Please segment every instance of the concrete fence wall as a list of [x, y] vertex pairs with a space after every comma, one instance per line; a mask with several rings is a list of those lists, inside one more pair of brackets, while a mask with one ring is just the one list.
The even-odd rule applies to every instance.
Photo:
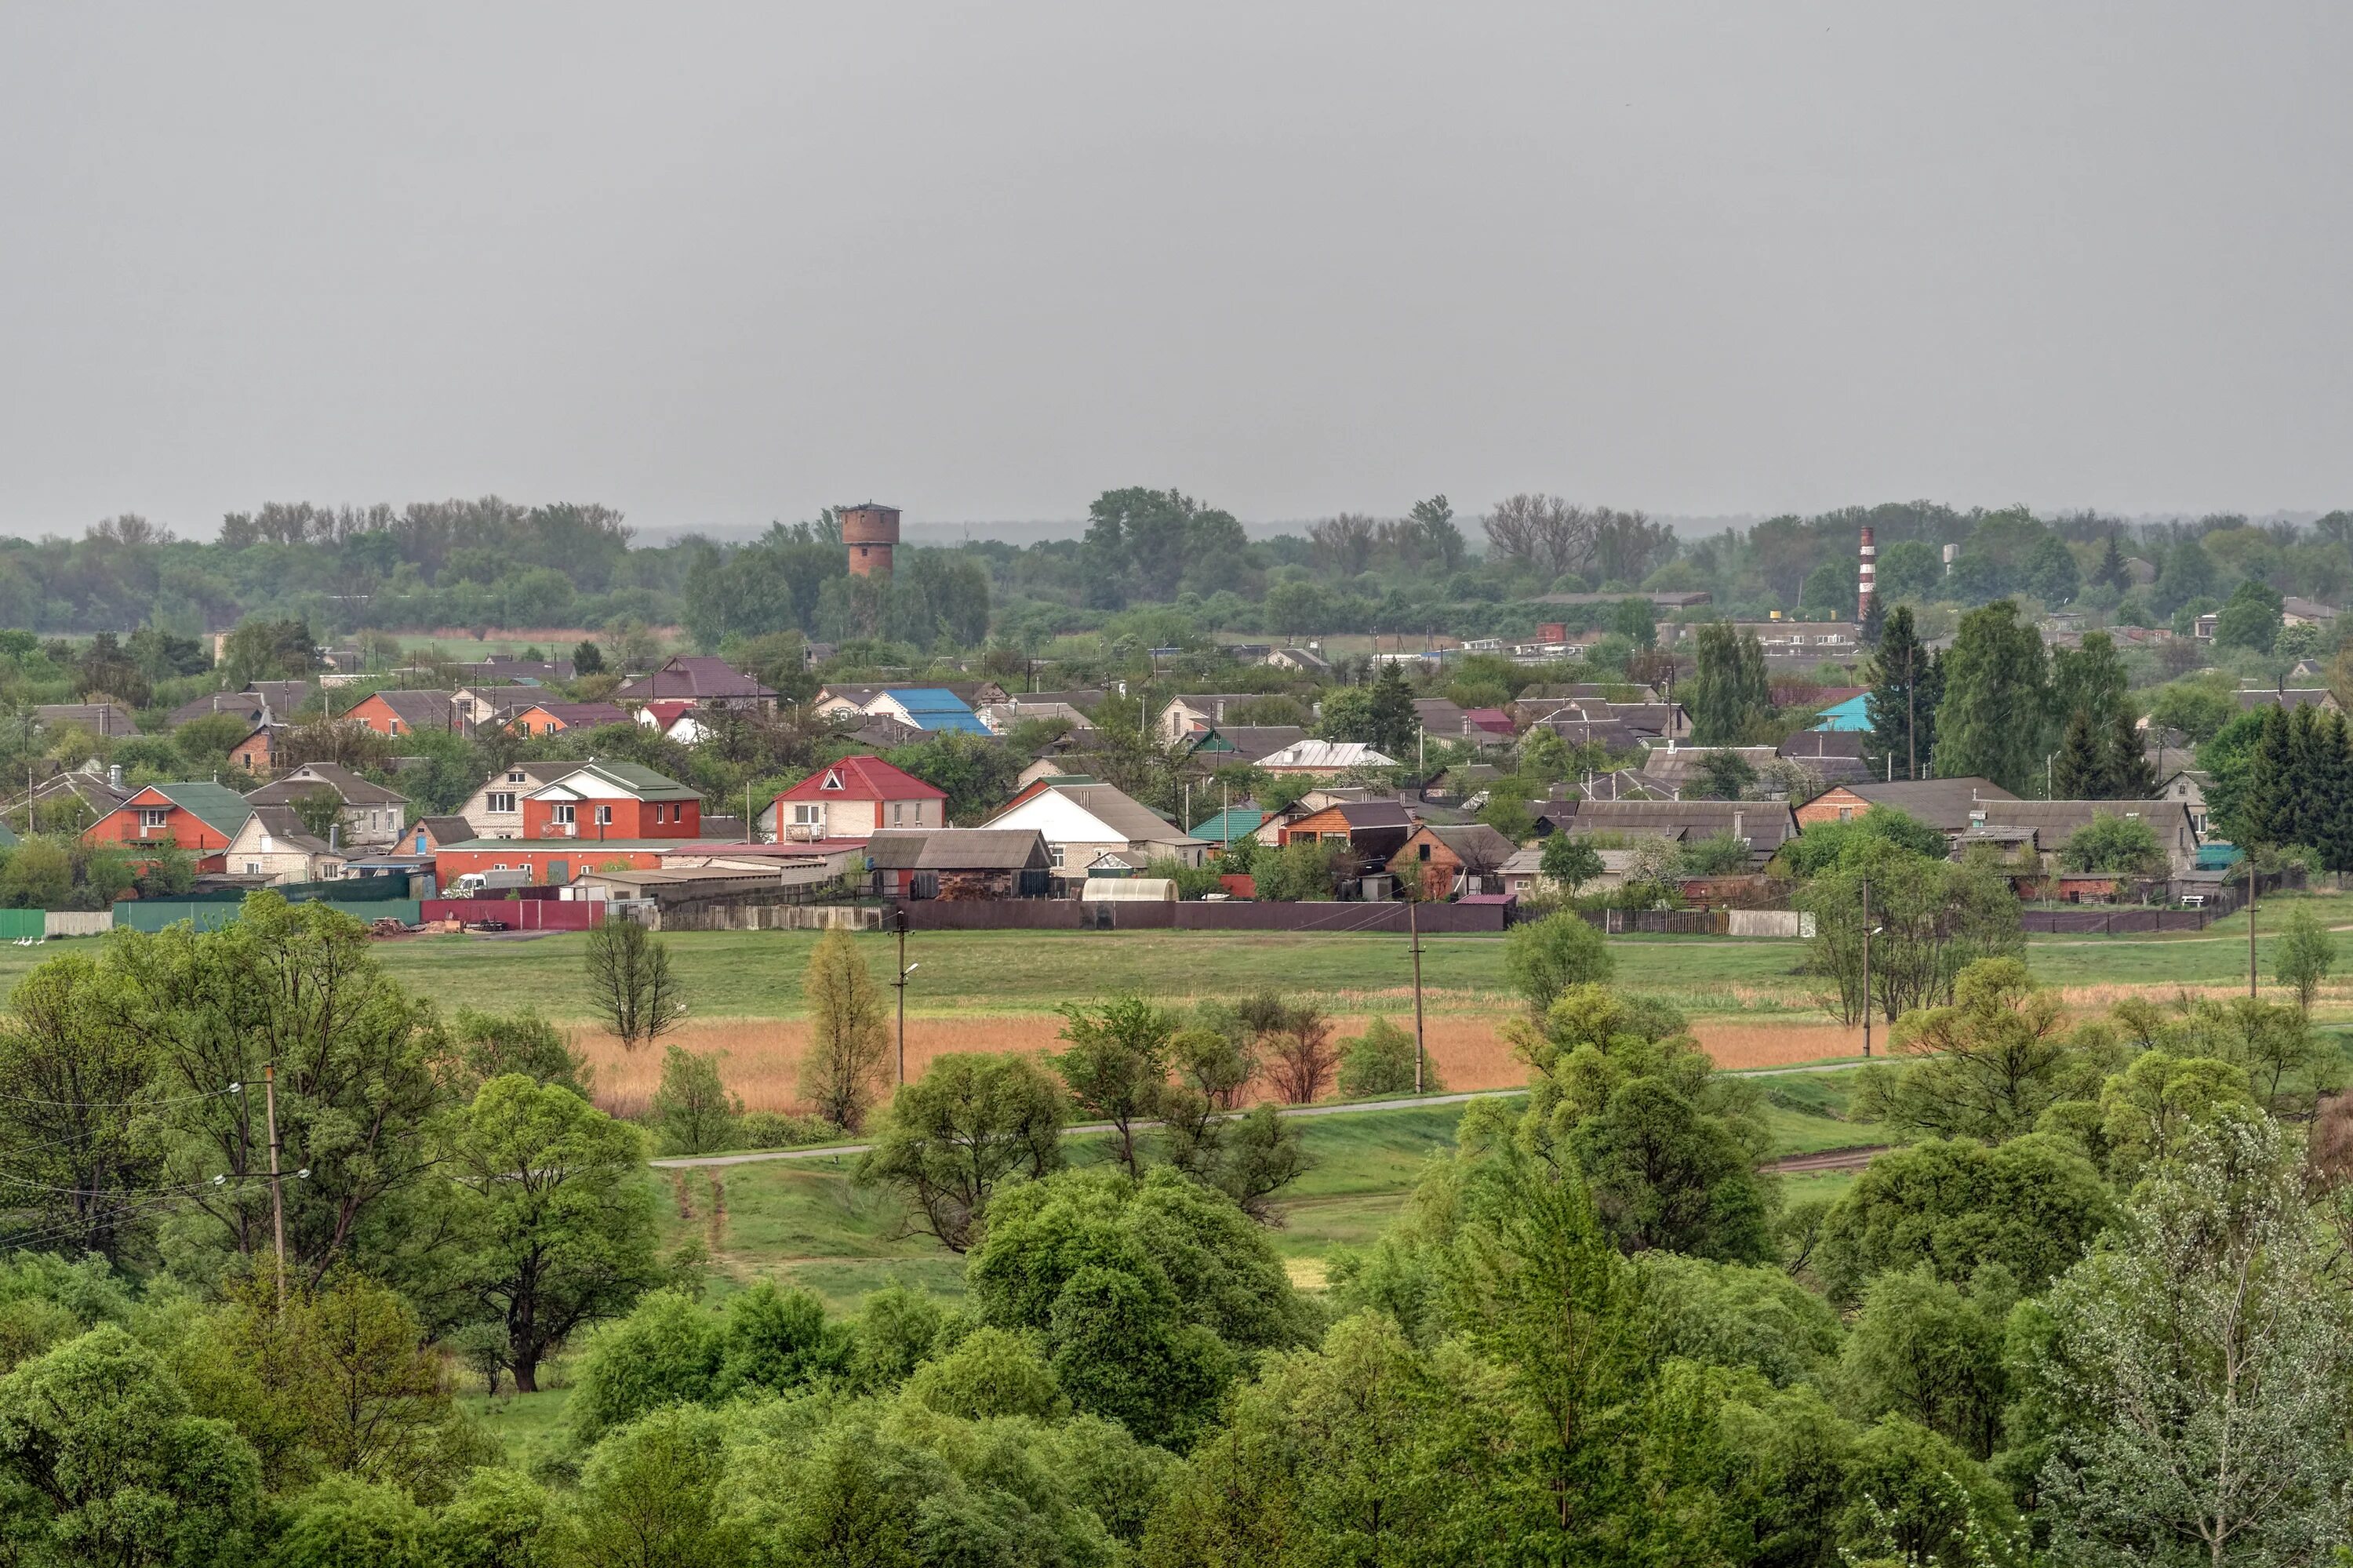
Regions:
[[1757, 909], [1734, 909], [1729, 911], [1728, 934], [1736, 937], [1810, 938], [1816, 933], [1813, 913], [1790, 910]]
[[111, 910], [96, 911], [48, 911], [44, 916], [45, 936], [51, 938], [101, 935], [112, 928], [113, 917]]
[[656, 907], [646, 922], [652, 929], [666, 932], [759, 930], [874, 930], [883, 928], [885, 911], [878, 906], [832, 906], [797, 904], [740, 905], [702, 903], [664, 909]]
[[512, 929], [586, 930], [601, 920], [606, 905], [600, 900], [573, 900], [480, 898], [425, 900], [421, 905], [421, 918], [428, 922], [454, 918], [468, 923], [501, 920]]

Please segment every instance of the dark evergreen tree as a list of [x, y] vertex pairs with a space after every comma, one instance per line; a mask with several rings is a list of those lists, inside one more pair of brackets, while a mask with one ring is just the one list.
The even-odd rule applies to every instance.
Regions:
[[2294, 763], [2288, 718], [2283, 707], [2265, 708], [2255, 741], [2250, 751], [2246, 782], [2231, 825], [2233, 837], [2242, 847], [2291, 842], [2295, 826], [2290, 775]]
[[2060, 748], [2052, 765], [2050, 788], [2054, 800], [2099, 800], [2111, 798], [2108, 748], [2088, 709], [2078, 707], [2068, 721]]
[[1874, 593], [1870, 599], [1863, 618], [1858, 630], [1858, 641], [1861, 647], [1876, 650], [1883, 638], [1886, 618], [1883, 596]]
[[2117, 534], [2111, 530], [2101, 560], [2093, 576], [2093, 584], [2112, 587], [2121, 594], [2131, 587], [2131, 573], [2121, 549]]
[[1871, 686], [1865, 705], [1869, 728], [1865, 744], [1875, 777], [1926, 777], [1933, 747], [1933, 720], [1937, 694], [1929, 688], [1934, 662], [1917, 637], [1912, 608], [1900, 605], [1887, 614], [1880, 641], [1867, 677]]
[[1389, 664], [1372, 686], [1368, 709], [1366, 738], [1379, 751], [1400, 762], [1412, 758], [1419, 726], [1411, 692], [1397, 665]]
[[2161, 785], [2142, 746], [2142, 735], [2126, 711], [2119, 708], [2111, 718], [2106, 748], [2107, 798], [2120, 800], [2146, 800], [2155, 798]]
[[2287, 758], [2280, 826], [2284, 830], [2279, 842], [2304, 844], [2314, 844], [2328, 816], [2330, 804], [2322, 795], [2327, 766], [2318, 709], [2309, 706], [2295, 708], [2287, 716]]
[[2343, 714], [2331, 712], [2320, 721], [2316, 767], [2322, 776], [2315, 780], [2315, 791], [2320, 804], [2316, 820], [2307, 829], [2307, 841], [2317, 850], [2321, 868], [2341, 876], [2353, 869], [2353, 739]]

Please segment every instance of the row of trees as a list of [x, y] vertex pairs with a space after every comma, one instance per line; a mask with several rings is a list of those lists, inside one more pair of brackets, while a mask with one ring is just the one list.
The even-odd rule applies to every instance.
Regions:
[[[595, 1110], [554, 1033], [529, 1019], [439, 1018], [381, 976], [349, 923], [257, 896], [240, 930], [134, 938], [34, 971], [0, 1053], [0, 1105], [21, 1245], [0, 1273], [0, 1537], [26, 1562], [109, 1563], [548, 1563], [718, 1564], [1641, 1561], [1825, 1568], [1849, 1562], [2307, 1561], [2346, 1542], [2353, 1362], [2339, 1058], [2294, 1005], [2190, 999], [2078, 1018], [2008, 957], [1962, 967], [1943, 1001], [1909, 1011], [1849, 1108], [1903, 1139], [1834, 1202], [1788, 1202], [1768, 1172], [1767, 1085], [1716, 1074], [1673, 1009], [1609, 988], [1609, 949], [1574, 916], [1516, 930], [1504, 958], [1527, 1009], [1506, 1031], [1530, 1077], [1525, 1102], [1478, 1101], [1382, 1237], [1335, 1261], [1324, 1299], [1295, 1291], [1267, 1229], [1225, 1183], [1266, 1118], [1233, 1118], [1251, 1051], [1260, 1082], [1329, 1075], [1319, 1020], [1273, 996], [1176, 1017], [1128, 998], [1069, 1010], [1058, 1058], [949, 1054], [892, 1097], [864, 1166], [962, 1249], [965, 1294], [952, 1304], [894, 1287], [840, 1317], [808, 1294], [765, 1283], [703, 1306], [689, 1258], [659, 1256], [640, 1135]], [[534, 1382], [549, 1349], [569, 1342], [569, 1404], [529, 1474], [512, 1467], [452, 1399], [451, 1367]], [[280, 1307], [245, 1081], [276, 1062], [293, 1277]], [[120, 1266], [37, 1256], [89, 1236], [104, 1218]], [[1060, 1133], [1077, 1114], [1111, 1124], [1092, 1166]], [[1411, 1059], [1394, 1044], [1348, 1054], [1390, 1073]]]

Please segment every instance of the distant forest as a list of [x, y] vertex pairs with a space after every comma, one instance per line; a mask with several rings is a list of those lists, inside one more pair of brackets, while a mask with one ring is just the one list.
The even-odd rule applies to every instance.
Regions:
[[849, 578], [831, 512], [733, 544], [692, 535], [641, 546], [619, 512], [598, 504], [522, 505], [498, 499], [336, 508], [276, 502], [227, 516], [216, 541], [188, 541], [134, 514], [100, 521], [80, 538], [0, 539], [0, 624], [51, 635], [141, 628], [187, 637], [255, 618], [302, 619], [323, 639], [438, 628], [617, 630], [631, 625], [681, 625], [699, 647], [788, 630], [828, 641], [873, 636], [926, 650], [969, 649], [992, 640], [1017, 648], [1132, 622], [1140, 637], [1174, 643], [1229, 631], [1283, 640], [1342, 633], [1525, 636], [1562, 613], [1536, 600], [1547, 592], [1705, 589], [1710, 617], [1840, 619], [1853, 615], [1858, 530], [1876, 530], [1882, 600], [1967, 608], [2008, 596], [2094, 610], [2114, 624], [2158, 626], [2221, 605], [2242, 582], [2334, 604], [2353, 586], [2353, 512], [2335, 511], [2307, 527], [2219, 514], [2190, 522], [2140, 525], [2087, 512], [2050, 516], [1916, 502], [1785, 516], [1688, 541], [1639, 512], [1582, 506], [1543, 493], [1506, 496], [1470, 517], [1435, 495], [1388, 517], [1342, 513], [1293, 535], [1251, 541], [1232, 514], [1175, 491], [1108, 491], [1092, 504], [1082, 539], [904, 547], [888, 586]]

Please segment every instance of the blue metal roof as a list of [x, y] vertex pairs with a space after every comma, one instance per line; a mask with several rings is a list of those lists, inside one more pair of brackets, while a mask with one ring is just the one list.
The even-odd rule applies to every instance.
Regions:
[[1869, 694], [1864, 692], [1823, 710], [1813, 729], [1828, 731], [1862, 732], [1871, 728], [1866, 708]]
[[954, 731], [983, 735], [990, 733], [963, 700], [945, 688], [886, 688], [886, 693], [906, 711], [912, 723], [927, 731]]

